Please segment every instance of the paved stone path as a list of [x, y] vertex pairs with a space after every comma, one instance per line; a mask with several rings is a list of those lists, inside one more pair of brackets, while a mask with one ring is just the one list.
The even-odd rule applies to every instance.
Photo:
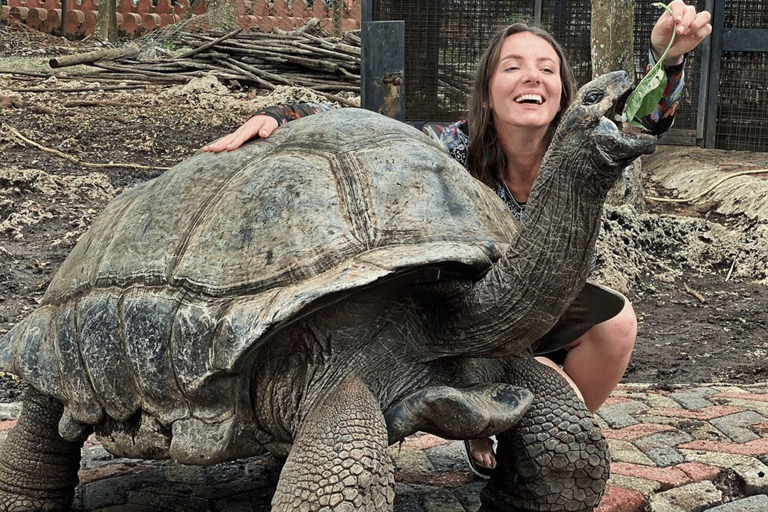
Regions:
[[[621, 385], [597, 415], [611, 446], [612, 474], [605, 496], [597, 512], [768, 512], [768, 387], [709, 385], [698, 387], [657, 390], [645, 385]], [[114, 459], [91, 437], [85, 448], [74, 512], [233, 512], [268, 511], [280, 468], [280, 463], [269, 455], [208, 467], [174, 465], [167, 462]], [[466, 469], [462, 443], [446, 441], [427, 434], [412, 437], [390, 449], [396, 464], [397, 498], [394, 512], [474, 512], [479, 505], [478, 494], [483, 485]], [[0, 404], [0, 441], [13, 425], [19, 409], [18, 404]]]

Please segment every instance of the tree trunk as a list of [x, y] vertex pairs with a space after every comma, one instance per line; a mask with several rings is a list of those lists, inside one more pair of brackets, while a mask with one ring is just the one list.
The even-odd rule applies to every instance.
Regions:
[[110, 43], [115, 44], [118, 42], [117, 24], [116, 11], [116, 0], [105, 0], [105, 4], [107, 5], [107, 11], [108, 29], [107, 38]]
[[[625, 69], [632, 77], [635, 72], [633, 37], [635, 0], [591, 0], [592, 10], [591, 39], [591, 53], [593, 69], [593, 78], [612, 71]], [[608, 195], [607, 202], [613, 205], [629, 204], [640, 211], [644, 211], [644, 200], [641, 179], [641, 166], [639, 158], [635, 163], [624, 170], [621, 177]]]
[[208, 17], [209, 29], [214, 32], [229, 32], [235, 29], [237, 25], [237, 8], [234, 0], [209, 0], [206, 2]]
[[593, 68], [593, 78], [609, 72], [623, 69], [634, 75], [633, 40], [634, 12], [634, 0], [592, 0], [591, 49]]
[[107, 41], [111, 43], [116, 43], [118, 39], [117, 34], [116, 8], [114, 0], [98, 0], [97, 20], [94, 28], [93, 37], [99, 41]]

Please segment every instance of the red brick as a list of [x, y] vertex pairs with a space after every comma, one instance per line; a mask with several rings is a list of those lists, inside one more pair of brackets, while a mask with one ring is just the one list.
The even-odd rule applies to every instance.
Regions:
[[611, 471], [616, 474], [637, 477], [658, 482], [665, 484], [669, 487], [675, 487], [687, 484], [693, 481], [687, 473], [676, 467], [659, 468], [654, 466], [650, 466], [628, 463], [616, 462], [611, 464]]
[[446, 488], [456, 488], [470, 483], [477, 478], [470, 471], [435, 473], [420, 473], [399, 471], [395, 473], [395, 481], [401, 483], [423, 485]]
[[691, 478], [693, 482], [698, 482], [707, 480], [711, 480], [720, 474], [723, 470], [719, 467], [695, 462], [689, 462], [680, 464], [675, 467], [685, 472]]
[[615, 486], [609, 484], [606, 488], [606, 492], [600, 504], [594, 512], [644, 512], [647, 502], [644, 496], [638, 491], [621, 487]]
[[449, 443], [450, 441], [444, 439], [430, 434], [426, 434], [422, 435], [408, 437], [404, 440], [403, 445], [411, 448], [424, 449]]
[[605, 429], [603, 431], [604, 436], [609, 439], [631, 441], [660, 432], [675, 430], [675, 427], [669, 425], [649, 423], [647, 424], [639, 424], [630, 426], [615, 430]]
[[648, 414], [663, 416], [685, 418], [691, 419], [708, 420], [744, 411], [742, 407], [726, 406], [713, 406], [695, 410], [672, 408], [656, 408], [645, 411]]
[[684, 449], [708, 451], [744, 455], [763, 455], [768, 454], [768, 438], [763, 438], [741, 444], [736, 443], [709, 441], [711, 440], [698, 440], [678, 445], [677, 449]]
[[609, 397], [602, 405], [604, 406], [613, 405], [621, 403], [626, 402], [628, 399], [624, 397], [610, 396]]

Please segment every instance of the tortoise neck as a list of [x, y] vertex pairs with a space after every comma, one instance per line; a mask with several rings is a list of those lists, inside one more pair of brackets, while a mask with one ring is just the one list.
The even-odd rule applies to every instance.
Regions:
[[550, 329], [576, 297], [586, 281], [601, 220], [602, 207], [608, 190], [607, 185], [594, 187], [594, 183], [585, 183], [586, 173], [573, 170], [592, 164], [576, 161], [571, 157], [546, 160], [532, 190], [519, 231], [506, 253], [481, 280], [475, 282], [470, 291], [462, 297], [447, 322], [444, 343], [455, 346], [460, 341], [466, 353], [466, 347], [472, 347], [470, 355], [490, 357], [520, 354]]

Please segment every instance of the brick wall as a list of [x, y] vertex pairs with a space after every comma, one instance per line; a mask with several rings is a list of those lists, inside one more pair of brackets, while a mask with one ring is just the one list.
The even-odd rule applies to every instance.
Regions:
[[[318, 18], [323, 28], [330, 31], [332, 12], [322, 0], [315, 0], [310, 8], [304, 0], [274, 0], [270, 2], [263, 0], [236, 0], [239, 26], [245, 30], [269, 31], [274, 27], [289, 30], [303, 26], [309, 18]], [[171, 6], [171, 0], [157, 0], [157, 6], [150, 0], [138, 0], [136, 5], [130, 0], [121, 0], [117, 12], [118, 29], [122, 35], [138, 36], [181, 20], [189, 7], [189, 0], [178, 0]], [[61, 0], [8, 0], [8, 5], [2, 5], [3, 16], [19, 20], [32, 28], [45, 32], [59, 34], [61, 26]], [[66, 34], [83, 37], [92, 35], [95, 26], [98, 8], [95, 0], [67, 0], [66, 19]], [[361, 4], [359, 0], [345, 0], [346, 7], [342, 22], [342, 31], [359, 29]], [[205, 14], [205, 0], [202, 0], [195, 14]]]

